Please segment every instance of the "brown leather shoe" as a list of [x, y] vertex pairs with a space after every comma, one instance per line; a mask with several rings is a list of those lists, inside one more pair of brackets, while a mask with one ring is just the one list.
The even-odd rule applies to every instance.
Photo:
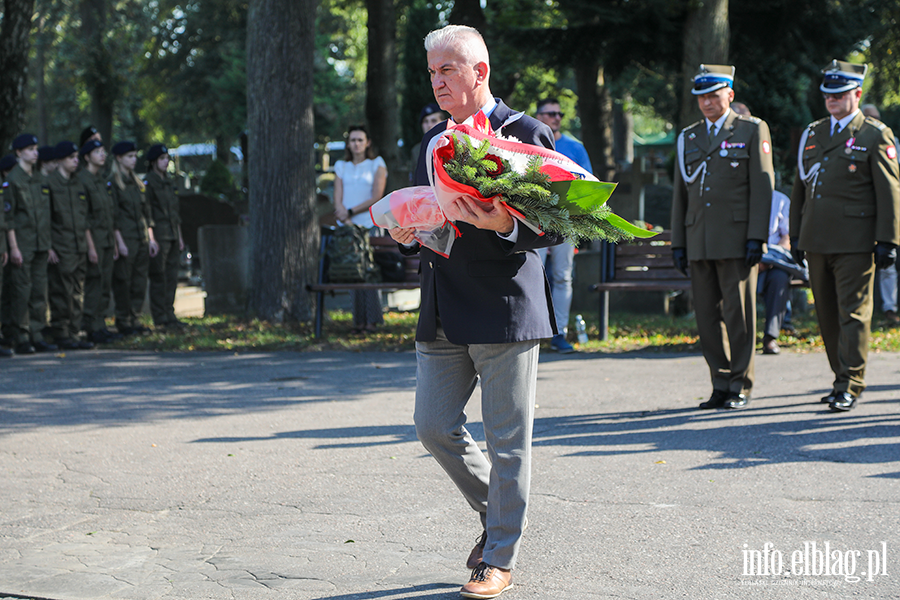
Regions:
[[476, 544], [470, 553], [465, 566], [469, 569], [475, 569], [482, 561], [483, 553], [487, 539], [486, 531], [483, 531], [480, 537], [476, 540]]
[[511, 570], [506, 570], [491, 566], [486, 563], [481, 562], [473, 571], [469, 582], [461, 588], [460, 593], [464, 598], [487, 599], [494, 598], [498, 596], [504, 591], [513, 587], [511, 574]]

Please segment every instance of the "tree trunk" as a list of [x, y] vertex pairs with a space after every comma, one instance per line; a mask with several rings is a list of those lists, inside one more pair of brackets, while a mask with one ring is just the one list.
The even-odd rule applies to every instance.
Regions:
[[372, 142], [387, 165], [388, 177], [385, 194], [407, 184], [406, 162], [402, 157], [397, 144], [399, 137], [399, 123], [397, 89], [397, 73], [396, 20], [395, 0], [366, 0], [368, 14], [368, 38], [366, 88], [367, 87], [365, 112]]
[[108, 0], [82, 0], [81, 6], [82, 28], [82, 43], [85, 49], [86, 65], [85, 82], [91, 97], [91, 123], [100, 133], [104, 141], [108, 144], [112, 143], [112, 126], [115, 103], [118, 96], [118, 85], [114, 70], [112, 58], [104, 42], [104, 35], [107, 29]]
[[696, 97], [691, 93], [692, 85], [690, 80], [696, 73], [700, 64], [727, 64], [729, 52], [729, 23], [728, 0], [706, 0], [701, 3], [695, 3], [696, 8], [689, 12], [686, 20], [683, 38], [682, 82], [684, 82], [681, 95], [680, 128], [686, 126], [702, 117], [697, 104]]
[[34, 10], [34, 0], [4, 0], [3, 17], [0, 27], [0, 147], [5, 151], [10, 145], [14, 137], [19, 134], [24, 126], [25, 102], [25, 88], [30, 40], [31, 22]]
[[579, 98], [579, 110], [581, 118], [583, 142], [591, 160], [595, 176], [602, 181], [613, 181], [615, 174], [615, 163], [613, 157], [612, 114], [612, 101], [604, 79], [604, 70], [595, 59], [586, 59], [577, 62], [574, 66], [576, 82]]
[[313, 96], [316, 0], [250, 0], [247, 35], [250, 222], [252, 287], [247, 296], [251, 311], [263, 319], [279, 322], [309, 320], [312, 313], [312, 296], [305, 288], [316, 278], [320, 235], [314, 207], [315, 193]]
[[481, 0], [455, 0], [450, 14], [449, 23], [469, 26], [475, 28], [484, 36], [487, 25], [486, 18], [481, 4]]
[[231, 156], [229, 138], [222, 134], [218, 134], [215, 139], [216, 141], [216, 159], [228, 166], [231, 162]]

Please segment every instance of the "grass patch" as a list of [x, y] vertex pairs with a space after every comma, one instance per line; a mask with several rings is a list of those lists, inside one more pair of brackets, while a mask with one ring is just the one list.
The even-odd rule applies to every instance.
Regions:
[[[352, 315], [345, 311], [330, 311], [323, 327], [323, 337], [319, 340], [314, 339], [312, 323], [278, 324], [232, 316], [220, 316], [182, 319], [189, 325], [185, 330], [157, 331], [147, 336], [133, 337], [103, 346], [107, 348], [158, 351], [301, 351], [310, 352], [332, 350], [398, 352], [415, 350], [414, 339], [418, 312], [385, 312], [385, 322], [375, 334], [352, 334]], [[609, 340], [600, 342], [597, 316], [585, 314], [589, 339], [587, 344], [577, 346], [579, 351], [593, 353], [654, 352], [700, 352], [696, 323], [692, 316], [677, 316], [615, 313], [610, 317]], [[778, 343], [785, 352], [823, 352], [824, 348], [814, 313], [794, 314], [795, 335], [782, 335]], [[871, 348], [872, 352], [900, 352], [900, 329], [876, 314], [872, 327]], [[758, 319], [757, 350], [761, 345], [763, 320]], [[574, 328], [570, 326], [570, 337], [574, 342]], [[541, 346], [549, 350], [549, 343], [544, 341]]]

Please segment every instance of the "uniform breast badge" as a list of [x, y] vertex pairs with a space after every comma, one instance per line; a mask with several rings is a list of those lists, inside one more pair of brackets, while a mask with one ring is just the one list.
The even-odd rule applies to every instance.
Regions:
[[848, 170], [850, 173], [854, 173], [857, 171], [857, 167], [856, 164], [852, 163], [848, 166]]

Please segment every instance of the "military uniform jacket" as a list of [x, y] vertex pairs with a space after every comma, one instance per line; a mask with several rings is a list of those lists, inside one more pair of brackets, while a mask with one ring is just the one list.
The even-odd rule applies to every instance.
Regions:
[[832, 139], [830, 117], [810, 124], [801, 139], [803, 143], [798, 150], [798, 170], [791, 197], [790, 236], [799, 238], [798, 247], [805, 251], [824, 254], [872, 252], [876, 241], [900, 244], [900, 178], [894, 139], [892, 130], [879, 121], [865, 116], [860, 112]]
[[40, 172], [34, 171], [30, 176], [17, 164], [10, 172], [7, 179], [8, 185], [5, 190], [4, 201], [10, 205], [6, 227], [15, 230], [17, 245], [22, 253], [48, 251], [51, 247], [51, 220], [50, 193]]
[[133, 179], [129, 177], [124, 179], [125, 189], [120, 189], [113, 178], [109, 183], [116, 209], [114, 220], [115, 229], [119, 231], [124, 239], [138, 240], [145, 243], [149, 242], [148, 227], [154, 227], [149, 207], [146, 202], [144, 193]]
[[730, 110], [719, 132], [709, 141], [705, 119], [685, 128], [679, 136], [671, 223], [673, 248], [686, 248], [688, 260], [712, 260], [745, 258], [747, 239], [766, 241], [767, 237], [774, 178], [771, 143], [768, 125], [760, 119], [742, 116]]
[[177, 190], [171, 179], [163, 177], [151, 169], [145, 180], [146, 190], [145, 195], [151, 209], [154, 225], [154, 237], [158, 241], [178, 240], [178, 228], [181, 223], [179, 202]]
[[86, 168], [78, 171], [77, 176], [84, 188], [87, 200], [87, 224], [92, 236], [95, 248], [109, 248], [114, 246], [114, 215], [115, 209], [110, 187], [100, 173], [93, 175]]
[[87, 252], [86, 232], [87, 228], [87, 201], [84, 188], [80, 181], [73, 175], [66, 179], [56, 170], [47, 177], [51, 197], [52, 245], [54, 251], [61, 256], [66, 255], [81, 255]]

